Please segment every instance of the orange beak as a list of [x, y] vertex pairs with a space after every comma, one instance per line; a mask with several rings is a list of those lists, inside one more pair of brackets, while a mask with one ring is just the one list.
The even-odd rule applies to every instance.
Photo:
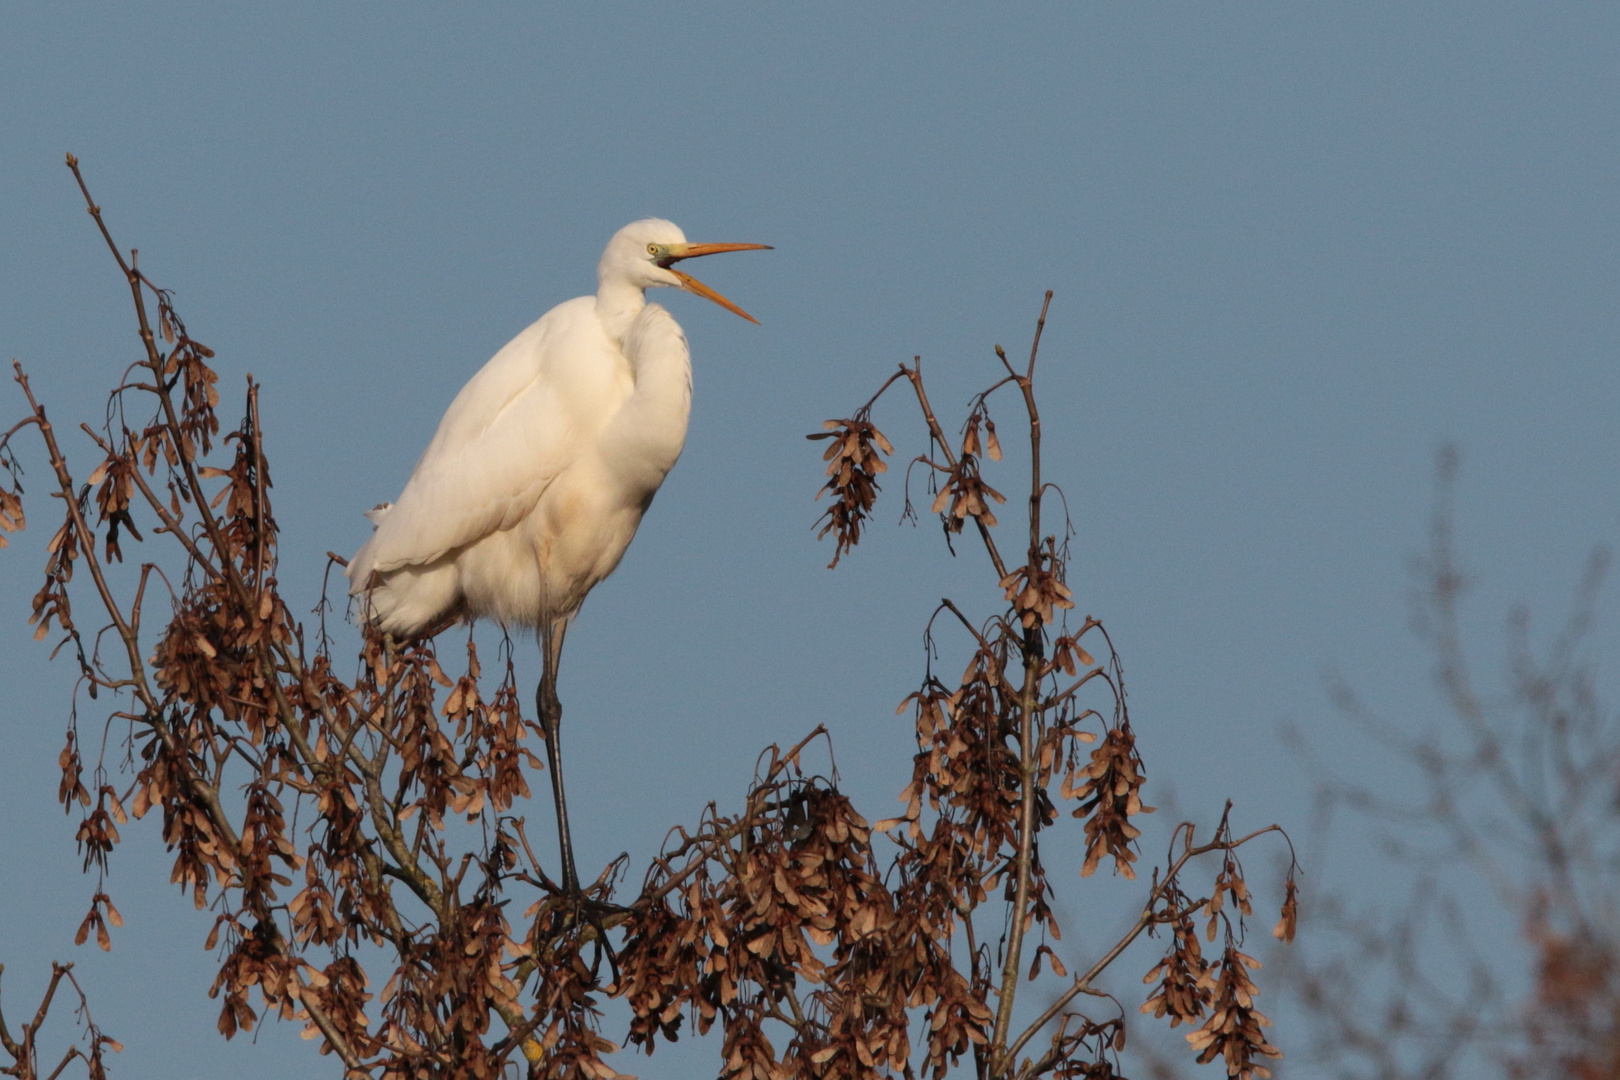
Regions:
[[758, 321], [732, 302], [689, 275], [672, 268], [672, 263], [685, 259], [727, 252], [751, 250], [771, 250], [771, 245], [732, 243], [705, 243], [701, 244], [673, 244], [669, 246], [669, 253], [656, 262], [661, 267], [667, 269], [678, 278], [682, 289], [710, 300], [739, 316], [757, 325]]

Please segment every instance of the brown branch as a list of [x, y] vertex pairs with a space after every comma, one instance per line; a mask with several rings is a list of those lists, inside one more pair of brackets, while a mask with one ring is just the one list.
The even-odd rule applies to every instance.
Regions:
[[[223, 580], [223, 574], [204, 554], [157, 496], [140, 469], [129, 470], [129, 475], [148, 503], [148, 507], [159, 517], [161, 529], [175, 536], [198, 566], [211, 576]], [[114, 447], [86, 423], [79, 426], [109, 458], [115, 456]], [[120, 456], [131, 456], [127, 449]], [[128, 441], [126, 432], [126, 446]]]
[[[989, 1058], [991, 1075], [1004, 1075], [1016, 1055], [1016, 1049], [1004, 1052], [1021, 968], [1022, 943], [1032, 915], [1029, 910], [1036, 823], [1037, 782], [1035, 752], [1035, 730], [1039, 712], [1037, 703], [1043, 658], [1044, 633], [1039, 623], [1024, 628], [1022, 650], [1024, 674], [1018, 697], [1020, 795], [1013, 909]], [[1041, 531], [1041, 424], [1033, 393], [1032, 374], [1039, 341], [1052, 293], [1047, 291], [1038, 322], [1028, 372], [1022, 378], [1015, 376], [1000, 346], [994, 347], [997, 355], [1021, 389], [1029, 416], [1030, 450], [1029, 544], [1025, 574], [1028, 581], [1035, 581], [1042, 570]]]
[[1138, 918], [1113, 946], [1084, 973], [1076, 978], [1069, 988], [1049, 1005], [1019, 1036], [1006, 1051], [1005, 1060], [1010, 1062], [1033, 1036], [1060, 1014], [1077, 995], [1091, 992], [1093, 983], [1135, 940], [1145, 930], [1156, 922], [1155, 909], [1174, 883], [1181, 869], [1193, 858], [1216, 851], [1233, 851], [1262, 835], [1274, 832], [1283, 833], [1281, 827], [1274, 824], [1256, 830], [1238, 839], [1219, 840], [1195, 847], [1191, 844], [1191, 824], [1183, 823], [1176, 830], [1187, 830], [1182, 852], [1171, 864], [1161, 879], [1153, 886]]
[[868, 412], [877, 401], [897, 379], [907, 376], [908, 372], [904, 364], [900, 364], [898, 370], [890, 375], [864, 405], [859, 408], [855, 415], [859, 417]]
[[[952, 601], [947, 598], [942, 598], [939, 608], [936, 613], [941, 610], [951, 612], [982, 649], [990, 649], [990, 644]], [[930, 619], [930, 630], [932, 625], [932, 619]]]
[[[1036, 764], [1034, 752], [1034, 729], [1037, 721], [1036, 706], [1041, 663], [1040, 652], [1026, 646], [1023, 652], [1024, 679], [1018, 695], [1020, 800], [1018, 826], [1018, 846], [1015, 858], [1015, 892], [998, 1004], [989, 1053], [991, 1076], [1003, 1076], [1016, 1051], [1002, 1052], [1010, 1027], [1013, 1005], [1021, 969], [1021, 949], [1030, 916], [1029, 909], [1033, 852], [1036, 827]], [[1041, 633], [1038, 626], [1025, 630], [1026, 640]], [[1032, 551], [1031, 573], [1038, 554]]]
[[[305, 985], [301, 976], [295, 968], [292, 974], [293, 981], [300, 989], [298, 1000], [317, 1027], [349, 1069], [358, 1071], [364, 1067], [361, 1059], [324, 1010], [308, 996], [308, 989]], [[283, 946], [283, 955], [287, 955]]]
[[[185, 431], [178, 419], [163, 369], [165, 357], [157, 349], [144, 302], [143, 287], [144, 277], [124, 260], [101, 215], [101, 210], [90, 194], [74, 156], [68, 153], [66, 161], [107, 244], [129, 284], [138, 320], [139, 334], [147, 355], [145, 364], [153, 373], [165, 428], [176, 435]], [[182, 474], [193, 497], [200, 520], [216, 552], [226, 552], [231, 546], [221, 531], [191, 457], [184, 449], [184, 440], [177, 439], [174, 448]], [[246, 608], [248, 592], [231, 562], [227, 559], [221, 561], [224, 578], [238, 595], [238, 600]]]
[[[10, 1033], [5, 1022], [3, 1011], [0, 1011], [0, 1046], [15, 1059], [21, 1059], [22, 1049], [16, 1042]], [[3, 976], [5, 968], [3, 963], [0, 963], [0, 976]]]
[[[940, 448], [952, 470], [956, 468], [956, 458], [931, 408], [920, 373], [920, 357], [914, 357], [914, 367], [901, 366], [901, 373], [911, 382], [921, 410], [933, 440]], [[1007, 577], [1005, 566], [988, 527], [975, 515], [974, 520], [989, 557], [1000, 579]]]
[[[174, 761], [184, 761], [171, 731], [160, 721], [161, 711], [147, 684], [137, 637], [112, 595], [94, 551], [94, 538], [73, 497], [71, 478], [42, 407], [36, 401], [19, 366], [16, 373], [42, 432], [63, 499], [68, 503], [70, 518], [82, 541], [82, 550], [103, 605], [128, 651], [133, 687], [148, 715], [142, 719], [157, 733]], [[214, 550], [223, 553], [231, 547], [208, 507], [209, 501], [182, 439], [182, 430], [163, 376], [163, 358], [157, 349], [144, 304], [143, 277], [124, 260], [82, 178], [76, 158], [69, 154], [66, 160], [86, 200], [87, 208], [130, 285], [141, 338], [147, 354], [146, 366], [153, 371], [164, 420], [183, 474]], [[203, 806], [212, 825], [235, 860], [240, 861], [241, 840], [219, 800], [217, 787], [186, 768], [179, 777], [193, 798]], [[299, 995], [309, 1016], [350, 1068], [359, 1069], [362, 1063], [320, 1005]], [[133, 470], [143, 495], [201, 566], [216, 570], [162, 506], [137, 470]], [[247, 592], [227, 558], [221, 575], [244, 607], [256, 613], [258, 605], [247, 603]], [[276, 950], [291, 961], [296, 959], [266, 910], [257, 913], [273, 937]]]
[[146, 683], [137, 637], [123, 617], [104, 575], [102, 566], [94, 551], [94, 535], [84, 518], [74, 491], [73, 481], [44, 409], [35, 398], [26, 376], [19, 365], [14, 362], [16, 380], [23, 390], [46, 446], [48, 457], [57, 481], [58, 495], [66, 505], [69, 520], [80, 540], [81, 557], [85, 560], [100, 598], [125, 646], [137, 695], [150, 714], [156, 715], [159, 708]]
[[1044, 296], [1043, 305], [1036, 326], [1025, 376], [1026, 381], [1032, 380], [1034, 367], [1046, 320], [1048, 310], [1053, 294], [1052, 290], [1047, 290]]
[[[251, 425], [251, 451], [255, 481], [255, 550], [254, 577], [256, 589], [256, 600], [262, 597], [265, 589], [266, 545], [266, 531], [269, 518], [268, 506], [265, 495], [265, 468], [262, 447], [257, 386], [249, 375], [247, 392], [249, 421]], [[253, 611], [257, 612], [259, 604], [255, 603]]]

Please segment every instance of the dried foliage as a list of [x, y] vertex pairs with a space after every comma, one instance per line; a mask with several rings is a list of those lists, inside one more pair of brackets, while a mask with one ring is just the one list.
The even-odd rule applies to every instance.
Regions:
[[[1166, 956], [1154, 972], [1197, 970], [1193, 980], [1213, 980], [1166, 1008], [1161, 993], [1141, 1010], [1206, 1024], [1188, 1040], [1208, 1059], [1221, 1055], [1231, 1076], [1270, 1075], [1255, 1060], [1278, 1055], [1263, 1036], [1246, 967], [1258, 965], [1237, 951], [1250, 904], [1235, 850], [1259, 833], [1234, 838], [1224, 817], [1212, 841], [1196, 845], [1191, 824], [1176, 828], [1166, 864], [1156, 875], [1136, 925], [1087, 970], [1070, 978], [1049, 942], [1062, 936], [1051, 906], [1053, 887], [1039, 856], [1039, 832], [1058, 823], [1057, 800], [1068, 801], [1083, 825], [1087, 851], [1078, 873], [1088, 877], [1105, 861], [1124, 878], [1135, 877], [1137, 816], [1151, 812], [1139, 796], [1146, 776], [1129, 719], [1119, 658], [1099, 619], [1087, 617], [1071, 628], [1062, 615], [1075, 607], [1066, 580], [1068, 522], [1058, 537], [1043, 528], [1043, 504], [1055, 489], [1041, 478], [1041, 420], [1035, 397], [1035, 369], [1047, 310], [1044, 304], [1026, 366], [1016, 369], [999, 346], [994, 351], [1005, 375], [971, 400], [959, 440], [947, 437], [928, 398], [919, 360], [899, 368], [851, 418], [828, 421], [811, 439], [828, 439], [830, 509], [824, 519], [841, 555], [859, 542], [885, 463], [873, 447], [893, 452], [871, 421], [872, 407], [889, 388], [904, 383], [912, 392], [928, 433], [928, 451], [911, 462], [927, 474], [936, 514], [947, 539], [973, 529], [1007, 602], [1006, 610], [977, 626], [948, 599], [937, 611], [962, 632], [969, 655], [961, 679], [949, 684], [931, 671], [909, 699], [919, 746], [901, 817], [876, 824], [902, 845], [893, 866], [929, 922], [967, 944], [972, 987], [995, 1015], [988, 1027], [968, 1028], [979, 1076], [1116, 1076], [1107, 1054], [1125, 1045], [1124, 1017], [1096, 1020], [1073, 1006], [1139, 935], [1170, 927]], [[996, 540], [996, 508], [1007, 501], [982, 475], [982, 463], [1003, 457], [989, 402], [1003, 388], [1016, 389], [1029, 426], [1027, 531], [1020, 562], [1009, 566]], [[1054, 977], [1053, 1002], [1022, 1029], [1013, 1019], [1027, 935], [1041, 933], [1025, 981]], [[1192, 900], [1181, 889], [1181, 873], [1191, 859], [1216, 852], [1225, 856], [1212, 896]], [[1180, 933], [1198, 911], [1226, 934], [1226, 958], [1212, 968], [1203, 964], [1196, 935]], [[974, 914], [998, 892], [1008, 905], [1004, 935], [994, 950], [980, 943]], [[1082, 641], [1099, 641], [1108, 659], [1099, 665]], [[1041, 1053], [1020, 1057], [1039, 1033], [1048, 1039]], [[1285, 921], [1291, 921], [1296, 897], [1290, 872]], [[931, 1053], [926, 1061], [935, 1073], [951, 1060]], [[930, 668], [935, 647], [933, 621], [929, 627]], [[1105, 711], [1090, 703], [1100, 687]]]
[[1579, 588], [1574, 613], [1542, 652], [1533, 647], [1526, 612], [1511, 617], [1503, 691], [1483, 690], [1463, 645], [1466, 581], [1454, 548], [1452, 504], [1458, 457], [1449, 449], [1441, 454], [1429, 552], [1416, 565], [1415, 628], [1428, 650], [1446, 708], [1431, 717], [1390, 722], [1373, 713], [1346, 685], [1334, 687], [1340, 710], [1391, 762], [1376, 791], [1318, 763], [1324, 807], [1352, 814], [1356, 830], [1380, 841], [1390, 882], [1404, 883], [1397, 904], [1362, 908], [1335, 896], [1320, 902], [1311, 920], [1313, 946], [1283, 966], [1283, 976], [1305, 1008], [1311, 1056], [1324, 1073], [1346, 1077], [1610, 1078], [1620, 1075], [1620, 798], [1620, 715], [1605, 710], [1597, 695], [1587, 641], [1608, 555], [1597, 551]]
[[[171, 880], [212, 916], [220, 1031], [228, 1037], [273, 1015], [297, 1021], [353, 1077], [493, 1077], [521, 1056], [531, 1078], [617, 1076], [601, 1010], [615, 998], [629, 1011], [628, 1045], [648, 1054], [689, 1027], [719, 1035], [723, 1078], [943, 1077], [965, 1063], [980, 1080], [1116, 1077], [1127, 1017], [1096, 983], [1142, 935], [1167, 931], [1146, 1010], [1194, 1025], [1193, 1048], [1238, 1076], [1263, 1076], [1270, 1056], [1241, 944], [1250, 902], [1236, 850], [1275, 826], [1236, 836], [1224, 818], [1206, 843], [1180, 825], [1128, 931], [1073, 975], [1054, 949], [1061, 933], [1039, 840], [1067, 807], [1085, 838], [1081, 878], [1104, 866], [1134, 878], [1145, 772], [1128, 715], [1119, 659], [1098, 619], [1068, 623], [1067, 540], [1046, 530], [1034, 369], [1045, 308], [1023, 370], [995, 350], [1006, 375], [971, 402], [960, 439], [947, 438], [929, 405], [919, 365], [901, 367], [854, 417], [825, 426], [834, 563], [861, 539], [892, 447], [868, 416], [882, 391], [904, 382], [921, 408], [930, 446], [913, 464], [927, 471], [945, 537], [976, 533], [1007, 607], [978, 624], [947, 600], [930, 623], [930, 666], [906, 702], [918, 742], [899, 817], [869, 824], [832, 780], [802, 763], [821, 728], [785, 752], [768, 747], [736, 814], [711, 805], [695, 828], [675, 827], [633, 897], [614, 893], [623, 866], [606, 867], [580, 903], [554, 883], [530, 848], [518, 807], [529, 794], [540, 727], [523, 716], [509, 661], [488, 682], [470, 639], [464, 663], [445, 671], [431, 641], [400, 646], [366, 636], [354, 678], [340, 676], [327, 628], [294, 620], [279, 592], [271, 485], [251, 379], [241, 422], [222, 435], [212, 353], [188, 335], [171, 302], [114, 244], [86, 190], [85, 198], [131, 289], [143, 351], [114, 391], [104, 426], [85, 428], [100, 458], [82, 483], [19, 367], [29, 413], [0, 443], [12, 482], [0, 504], [0, 529], [23, 524], [11, 438], [30, 427], [41, 436], [64, 511], [33, 612], [39, 634], [70, 645], [90, 697], [109, 691], [126, 739], [89, 750], [72, 720], [61, 760], [63, 805], [81, 812], [80, 850], [98, 882], [83, 933], [107, 948], [118, 918], [102, 882], [127, 820], [156, 812], [174, 861]], [[1001, 450], [988, 403], [1007, 387], [1019, 392], [1029, 434], [1027, 523], [1011, 566], [997, 545], [992, 507], [1006, 502], [980, 472]], [[944, 615], [967, 655], [960, 679], [934, 672], [934, 622]], [[143, 528], [179, 550], [112, 572]], [[1183, 881], [1201, 855], [1221, 864], [1208, 896]], [[1224, 936], [1220, 960], [1204, 962], [1193, 920]], [[90, 593], [106, 629], [82, 629], [72, 603]], [[121, 787], [108, 763], [132, 762]], [[1023, 987], [1041, 1005], [1014, 1006]]]
[[[81, 1062], [90, 1080], [103, 1080], [107, 1075], [104, 1055], [106, 1051], [121, 1052], [122, 1045], [102, 1032], [91, 1017], [87, 999], [72, 972], [73, 964], [53, 964], [51, 977], [37, 1007], [29, 1020], [20, 1026], [20, 1035], [14, 1036], [0, 1010], [0, 1050], [11, 1060], [9, 1065], [0, 1066], [0, 1073], [21, 1080], [57, 1080], [75, 1061]], [[62, 1053], [53, 1066], [43, 1069], [40, 1063], [39, 1036], [64, 981], [71, 987], [77, 999], [76, 1013], [82, 1035]], [[4, 965], [0, 965], [0, 975], [4, 974]]]

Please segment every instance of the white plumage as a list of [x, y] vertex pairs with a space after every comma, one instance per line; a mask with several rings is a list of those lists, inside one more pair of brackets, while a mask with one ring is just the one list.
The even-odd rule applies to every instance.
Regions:
[[589, 297], [558, 306], [508, 344], [466, 385], [450, 406], [399, 499], [379, 515], [375, 532], [350, 563], [351, 588], [360, 593], [373, 572], [378, 578], [368, 597], [367, 619], [397, 636], [415, 636], [450, 615], [488, 616], [507, 624], [531, 626], [576, 610], [591, 586], [613, 571], [639, 524], [640, 517], [683, 446], [689, 406], [690, 372], [686, 340], [672, 318], [657, 304], [637, 312], [621, 343], [608, 337]]
[[[359, 599], [362, 618], [400, 639], [430, 634], [456, 618], [490, 617], [510, 626], [536, 627], [542, 637], [545, 671], [538, 697], [551, 751], [555, 752], [555, 678], [564, 630], [592, 587], [615, 570], [654, 495], [682, 449], [689, 415], [691, 373], [686, 336], [667, 310], [644, 299], [648, 287], [675, 286], [708, 298], [753, 321], [743, 310], [671, 265], [681, 259], [765, 245], [687, 243], [680, 229], [668, 221], [649, 219], [627, 225], [610, 240], [598, 265], [599, 292], [557, 305], [506, 345], [468, 382], [450, 405], [397, 501], [368, 513], [376, 530], [349, 563], [349, 592]], [[552, 770], [562, 836], [565, 886], [576, 889], [557, 759]]]

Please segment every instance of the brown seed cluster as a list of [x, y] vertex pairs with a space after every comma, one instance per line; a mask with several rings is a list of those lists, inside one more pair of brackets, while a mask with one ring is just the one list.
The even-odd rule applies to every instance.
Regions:
[[1132, 817], [1152, 809], [1142, 806], [1139, 790], [1146, 779], [1141, 760], [1136, 750], [1134, 736], [1127, 723], [1110, 729], [1102, 742], [1091, 753], [1089, 763], [1066, 782], [1065, 795], [1071, 795], [1080, 801], [1072, 816], [1085, 819], [1087, 854], [1080, 870], [1081, 876], [1090, 876], [1105, 855], [1113, 857], [1116, 871], [1129, 878], [1136, 876], [1130, 866], [1138, 858], [1133, 846], [1141, 831], [1130, 823]]
[[835, 554], [828, 568], [835, 567], [840, 557], [858, 543], [863, 525], [875, 503], [878, 490], [877, 477], [888, 470], [882, 456], [893, 452], [892, 444], [865, 418], [864, 410], [851, 419], [825, 421], [823, 432], [807, 435], [810, 440], [831, 440], [822, 458], [828, 462], [826, 473], [828, 478], [817, 498], [830, 493], [830, 503], [821, 520], [825, 522], [817, 538], [833, 533], [835, 538]]
[[618, 987], [638, 1014], [629, 1040], [651, 1052], [656, 1038], [673, 1039], [684, 1013], [700, 1034], [718, 1022], [724, 1030], [722, 1076], [748, 1078], [804, 1076], [861, 1077], [908, 1070], [912, 1051], [911, 1009], [923, 1009], [929, 1037], [923, 1059], [935, 1076], [965, 1051], [985, 1018], [950, 961], [949, 940], [919, 920], [877, 876], [869, 825], [827, 781], [803, 775], [792, 752], [773, 760], [742, 819], [715, 818], [655, 866], [643, 895], [659, 899], [630, 916]]

